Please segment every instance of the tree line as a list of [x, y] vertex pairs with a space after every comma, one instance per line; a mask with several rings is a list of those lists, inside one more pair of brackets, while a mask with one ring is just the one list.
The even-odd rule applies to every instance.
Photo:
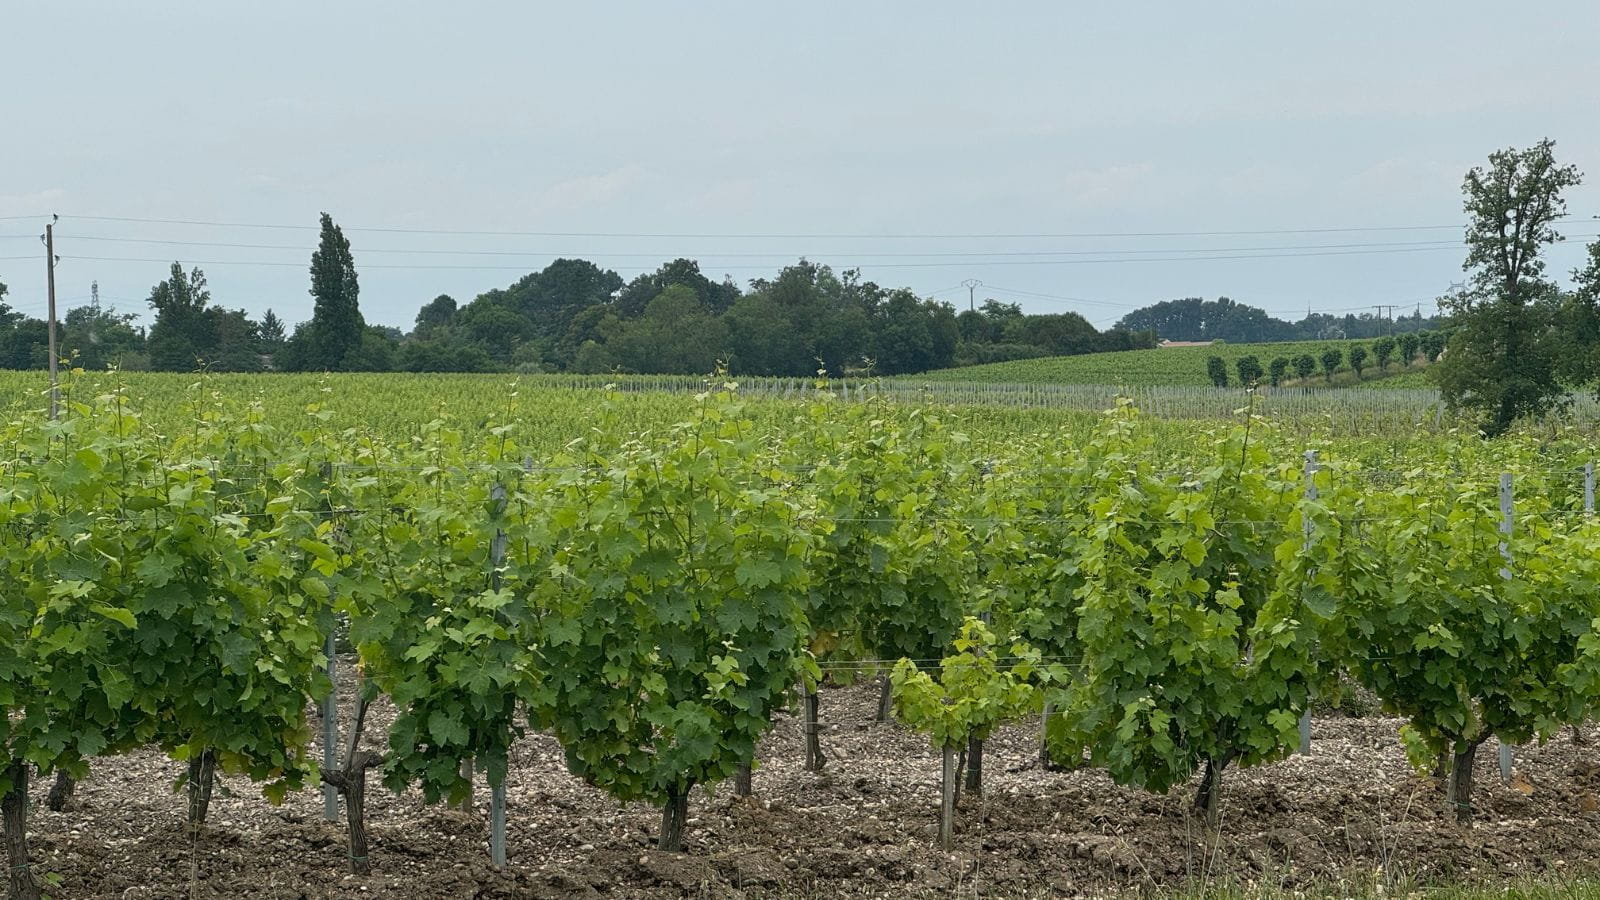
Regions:
[[1128, 313], [1115, 324], [1114, 328], [1131, 332], [1152, 331], [1165, 340], [1198, 342], [1220, 340], [1232, 343], [1300, 342], [1322, 340], [1367, 339], [1439, 329], [1445, 323], [1441, 316], [1423, 316], [1419, 308], [1409, 315], [1390, 317], [1366, 313], [1337, 316], [1325, 313], [1312, 313], [1295, 323], [1269, 316], [1263, 309], [1223, 297], [1213, 300], [1191, 297], [1160, 302]]
[[[1291, 378], [1307, 381], [1320, 370], [1329, 384], [1339, 371], [1351, 371], [1359, 382], [1369, 367], [1375, 367], [1380, 374], [1388, 374], [1391, 362], [1397, 363], [1402, 371], [1411, 366], [1420, 357], [1430, 365], [1438, 361], [1447, 344], [1447, 332], [1430, 330], [1382, 337], [1373, 342], [1370, 349], [1364, 344], [1355, 344], [1347, 349], [1331, 345], [1318, 352], [1275, 357], [1264, 368], [1257, 354], [1244, 355], [1233, 362], [1238, 385], [1251, 386], [1268, 383], [1275, 388]], [[1227, 388], [1231, 382], [1228, 361], [1217, 354], [1207, 358], [1207, 375], [1214, 386]]]
[[[490, 290], [463, 304], [444, 294], [421, 306], [410, 332], [367, 324], [360, 310], [358, 275], [348, 239], [327, 214], [322, 215], [320, 240], [310, 265], [313, 318], [290, 329], [270, 308], [258, 321], [214, 302], [203, 271], [176, 263], [147, 298], [155, 319], [147, 331], [135, 324], [137, 316], [94, 304], [69, 310], [60, 338], [62, 357], [86, 369], [264, 371], [542, 372], [700, 374], [722, 367], [737, 375], [808, 376], [822, 369], [831, 375], [912, 373], [978, 362], [1154, 346], [1154, 334], [1098, 330], [1079, 314], [1029, 315], [1013, 304], [994, 303], [958, 315], [950, 305], [864, 280], [858, 270], [839, 271], [804, 259], [742, 289], [730, 279], [713, 281], [690, 259], [676, 259], [629, 281], [584, 259], [559, 259], [505, 288]], [[44, 368], [48, 361], [47, 325], [4, 306], [5, 286], [0, 283], [0, 368]]]

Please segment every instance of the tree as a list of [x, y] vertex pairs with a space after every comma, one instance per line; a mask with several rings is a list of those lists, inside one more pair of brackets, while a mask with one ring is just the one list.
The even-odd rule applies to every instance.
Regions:
[[1564, 300], [1560, 314], [1559, 330], [1566, 340], [1560, 352], [1560, 373], [1566, 382], [1573, 385], [1593, 385], [1600, 380], [1600, 240], [1588, 245], [1586, 266], [1573, 271], [1575, 288]]
[[1256, 355], [1247, 355], [1238, 359], [1235, 364], [1241, 384], [1248, 387], [1259, 384], [1264, 374], [1264, 371]]
[[313, 253], [310, 270], [312, 282], [310, 292], [316, 299], [308, 336], [310, 343], [306, 368], [334, 371], [348, 370], [346, 357], [356, 353], [363, 344], [366, 326], [358, 305], [359, 285], [349, 243], [327, 212], [321, 215], [321, 233], [318, 249]]
[[1400, 335], [1396, 341], [1399, 354], [1398, 358], [1402, 368], [1408, 367], [1416, 357], [1421, 343], [1418, 334], [1409, 332]]
[[[908, 290], [892, 292], [881, 308], [881, 325], [874, 355], [877, 373], [889, 375], [917, 372], [939, 367], [939, 359], [931, 317], [923, 302]], [[953, 352], [953, 343], [949, 349]]]
[[209, 341], [209, 349], [205, 357], [209, 368], [214, 371], [243, 372], [256, 372], [263, 368], [261, 356], [262, 348], [258, 323], [252, 322], [244, 310], [227, 310], [220, 307], [211, 307], [205, 312], [206, 335]]
[[446, 337], [435, 340], [411, 340], [402, 345], [396, 359], [396, 368], [403, 371], [418, 372], [489, 372], [495, 369], [494, 361], [478, 347]]
[[1393, 357], [1396, 346], [1394, 337], [1386, 336], [1376, 340], [1373, 345], [1373, 352], [1381, 372], [1386, 371], [1388, 364]]
[[1566, 213], [1561, 191], [1582, 182], [1577, 167], [1557, 165], [1551, 140], [1546, 139], [1523, 151], [1511, 148], [1491, 153], [1488, 167], [1473, 167], [1463, 181], [1464, 207], [1469, 217], [1465, 238], [1468, 250], [1463, 268], [1470, 273], [1469, 289], [1445, 300], [1455, 327], [1438, 374], [1442, 395], [1451, 408], [1471, 410], [1482, 417], [1481, 431], [1487, 436], [1503, 435], [1519, 417], [1542, 414], [1567, 394], [1556, 370], [1560, 337], [1554, 328], [1559, 292], [1545, 276], [1541, 249], [1561, 239], [1553, 224]]
[[448, 294], [442, 294], [422, 307], [415, 317], [414, 334], [420, 337], [430, 334], [434, 329], [449, 325], [457, 311], [457, 302]]
[[1295, 338], [1297, 329], [1290, 323], [1268, 316], [1264, 310], [1221, 297], [1214, 301], [1191, 298], [1161, 302], [1128, 314], [1117, 323], [1116, 328], [1128, 331], [1153, 331], [1162, 338], [1181, 341], [1225, 340], [1231, 342], [1254, 342], [1288, 340]]
[[1427, 362], [1432, 365], [1439, 359], [1444, 349], [1446, 341], [1445, 335], [1438, 331], [1428, 331], [1419, 334], [1420, 348]]
[[716, 369], [720, 356], [725, 353], [725, 325], [702, 305], [692, 289], [682, 284], [674, 284], [659, 293], [650, 301], [641, 317], [630, 322], [612, 318], [614, 332], [605, 343], [625, 371], [642, 373], [708, 374]]
[[1368, 356], [1368, 350], [1362, 345], [1358, 344], [1351, 347], [1349, 354], [1349, 359], [1350, 365], [1358, 380], [1360, 379]]
[[67, 310], [60, 337], [60, 347], [63, 358], [72, 360], [73, 364], [86, 370], [103, 369], [112, 365], [127, 369], [143, 368], [147, 361], [143, 354], [146, 343], [143, 331], [133, 326], [136, 314], [118, 314], [114, 308], [100, 306], [97, 297], [92, 303]]
[[664, 264], [654, 272], [638, 276], [620, 290], [613, 305], [617, 314], [625, 318], [635, 318], [644, 314], [650, 302], [667, 288], [677, 285], [687, 287], [707, 310], [716, 315], [726, 312], [742, 296], [739, 289], [730, 279], [719, 283], [712, 281], [701, 273], [698, 262], [683, 257]]
[[1324, 350], [1319, 357], [1328, 382], [1332, 382], [1333, 376], [1343, 362], [1343, 351], [1336, 347], [1331, 347]]
[[1228, 386], [1228, 374], [1225, 360], [1219, 356], [1213, 355], [1208, 357], [1206, 366], [1208, 376], [1215, 387], [1224, 388]]
[[509, 362], [520, 344], [534, 337], [532, 325], [528, 320], [511, 309], [501, 305], [475, 303], [461, 310], [454, 318], [451, 330], [472, 343], [492, 358], [503, 363]]
[[1273, 359], [1269, 365], [1269, 374], [1270, 382], [1273, 387], [1277, 387], [1285, 377], [1290, 367], [1290, 359], [1281, 356]]
[[1316, 358], [1309, 354], [1300, 354], [1293, 359], [1292, 363], [1297, 377], [1303, 381], [1308, 378], [1315, 372], [1317, 364]]
[[207, 334], [205, 313], [210, 296], [203, 271], [197, 268], [186, 274], [179, 262], [171, 264], [169, 277], [152, 288], [148, 302], [155, 312], [155, 319], [150, 330], [148, 346], [152, 368], [161, 371], [193, 371], [204, 363], [204, 358], [213, 348], [214, 340]]
[[258, 328], [262, 349], [266, 352], [270, 353], [275, 351], [283, 345], [287, 338], [286, 328], [283, 322], [269, 307], [265, 312]]

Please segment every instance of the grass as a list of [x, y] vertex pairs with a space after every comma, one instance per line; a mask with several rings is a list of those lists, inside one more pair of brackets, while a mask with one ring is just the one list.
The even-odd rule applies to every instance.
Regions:
[[[1347, 361], [1350, 349], [1358, 344], [1366, 345], [1370, 353], [1361, 385], [1382, 386], [1427, 387], [1426, 383], [1391, 361], [1387, 375], [1379, 375], [1370, 354], [1372, 340], [1334, 340], [1253, 344], [1215, 344], [1210, 346], [1127, 351], [1010, 361], [903, 376], [904, 380], [1005, 383], [1110, 384], [1138, 387], [1155, 386], [1210, 386], [1206, 366], [1209, 356], [1220, 356], [1227, 362], [1230, 382], [1237, 381], [1237, 360], [1247, 355], [1255, 355], [1265, 370], [1276, 357], [1291, 359], [1306, 353], [1319, 360], [1317, 373], [1306, 382], [1308, 387], [1328, 384], [1320, 369], [1320, 354], [1331, 347], [1341, 350]], [[1335, 377], [1335, 386], [1352, 386], [1356, 380], [1346, 364]]]

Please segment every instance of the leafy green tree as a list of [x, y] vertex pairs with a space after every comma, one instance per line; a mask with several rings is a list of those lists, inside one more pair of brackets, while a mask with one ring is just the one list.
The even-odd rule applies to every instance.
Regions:
[[207, 332], [206, 312], [210, 298], [203, 271], [197, 268], [186, 274], [179, 262], [173, 262], [168, 278], [153, 287], [148, 301], [156, 315], [150, 331], [148, 348], [153, 369], [168, 371], [193, 371], [204, 363], [203, 356], [212, 350], [214, 342]]
[[437, 329], [450, 325], [457, 312], [457, 302], [447, 294], [443, 294], [421, 307], [414, 320], [414, 336], [425, 337], [431, 334]]
[[447, 337], [434, 340], [411, 340], [402, 345], [396, 359], [396, 370], [415, 372], [490, 372], [496, 370], [495, 362], [477, 346]]
[[1279, 386], [1282, 381], [1286, 376], [1290, 368], [1290, 359], [1280, 356], [1273, 359], [1269, 365], [1269, 374], [1270, 382], [1273, 387]]
[[1220, 356], [1213, 355], [1208, 357], [1206, 365], [1208, 376], [1215, 387], [1226, 388], [1229, 382], [1226, 361]]
[[1259, 384], [1263, 377], [1264, 371], [1258, 358], [1254, 355], [1246, 355], [1238, 359], [1235, 364], [1241, 385], [1252, 386]]
[[1309, 378], [1315, 371], [1317, 366], [1317, 359], [1310, 354], [1300, 354], [1294, 358], [1292, 362], [1296, 375], [1302, 382]]
[[1558, 319], [1562, 338], [1560, 374], [1566, 382], [1574, 386], [1587, 385], [1600, 390], [1600, 240], [1588, 245], [1586, 265], [1573, 272], [1574, 289], [1564, 300]]
[[506, 306], [489, 304], [472, 304], [455, 315], [451, 330], [501, 364], [508, 364], [519, 346], [535, 337], [535, 331], [530, 321]]
[[304, 367], [315, 370], [344, 371], [353, 369], [346, 357], [355, 357], [361, 352], [367, 326], [358, 306], [359, 285], [349, 241], [327, 213], [322, 213], [319, 246], [311, 258], [311, 293], [315, 300], [314, 313], [308, 329], [309, 345]]
[[755, 292], [741, 297], [721, 319], [727, 330], [728, 362], [730, 370], [735, 375], [810, 375], [817, 366], [816, 361], [805, 356], [809, 348], [794, 339], [793, 329], [786, 312], [774, 298], [763, 292]]
[[1225, 340], [1231, 343], [1281, 341], [1298, 338], [1297, 329], [1290, 323], [1268, 316], [1264, 310], [1221, 297], [1214, 301], [1192, 298], [1161, 302], [1126, 315], [1117, 324], [1117, 328], [1129, 332], [1152, 331], [1164, 339], [1179, 341]]
[[1389, 363], [1393, 357], [1396, 347], [1396, 340], [1390, 336], [1384, 336], [1373, 342], [1373, 353], [1381, 373], [1386, 371]]
[[344, 358], [348, 371], [379, 372], [394, 371], [399, 350], [399, 346], [390, 330], [369, 326], [363, 330], [360, 344]]
[[1426, 360], [1430, 364], [1437, 362], [1444, 350], [1446, 343], [1446, 337], [1444, 333], [1437, 331], [1427, 331], [1419, 334], [1420, 349]]
[[615, 371], [618, 366], [616, 359], [605, 345], [596, 341], [591, 340], [584, 343], [578, 350], [572, 366], [573, 371], [586, 374], [601, 374]]
[[606, 345], [612, 356], [625, 371], [645, 373], [709, 374], [717, 368], [721, 356], [726, 353], [726, 326], [703, 306], [693, 290], [683, 284], [673, 284], [657, 294], [638, 319], [628, 321], [611, 319], [612, 334], [607, 337]]
[[1414, 332], [1408, 332], [1400, 335], [1397, 339], [1398, 359], [1402, 368], [1409, 367], [1417, 356], [1421, 342], [1418, 334]]
[[1360, 379], [1368, 356], [1368, 350], [1362, 345], [1358, 344], [1352, 346], [1349, 351], [1349, 363], [1358, 380]]
[[146, 343], [143, 331], [133, 325], [137, 315], [117, 313], [114, 308], [100, 306], [97, 301], [67, 310], [60, 336], [60, 346], [63, 357], [71, 360], [73, 364], [88, 370], [104, 369], [112, 365], [127, 369], [143, 368], [147, 361], [144, 352]]
[[683, 257], [664, 264], [654, 272], [638, 276], [621, 289], [613, 305], [615, 313], [624, 318], [634, 318], [644, 315], [650, 302], [671, 286], [681, 286], [691, 291], [702, 306], [713, 315], [720, 315], [730, 309], [741, 296], [739, 288], [730, 280], [715, 283], [702, 274], [698, 262]]
[[1556, 163], [1553, 142], [1546, 139], [1525, 150], [1507, 149], [1490, 154], [1488, 167], [1475, 167], [1466, 174], [1463, 186], [1468, 223], [1465, 268], [1470, 274], [1469, 290], [1445, 299], [1454, 327], [1446, 353], [1436, 372], [1444, 399], [1453, 408], [1470, 410], [1482, 417], [1481, 431], [1490, 438], [1505, 433], [1519, 417], [1543, 414], [1567, 395], [1557, 370], [1561, 337], [1555, 327], [1560, 292], [1544, 274], [1543, 247], [1562, 239], [1554, 224], [1567, 210], [1561, 192], [1582, 182], [1577, 167]]
[[1331, 347], [1324, 350], [1320, 356], [1320, 361], [1328, 382], [1331, 383], [1334, 375], [1342, 364], [1344, 355], [1342, 350], [1336, 347]]

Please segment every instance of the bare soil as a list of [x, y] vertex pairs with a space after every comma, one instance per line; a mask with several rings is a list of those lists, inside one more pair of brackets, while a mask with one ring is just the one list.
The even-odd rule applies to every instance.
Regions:
[[[517, 746], [508, 782], [510, 865], [496, 870], [487, 857], [486, 790], [473, 813], [425, 806], [415, 792], [395, 797], [374, 780], [367, 798], [373, 875], [348, 875], [343, 824], [323, 822], [321, 791], [305, 790], [274, 808], [240, 777], [222, 780], [198, 842], [186, 832], [184, 797], [169, 790], [181, 767], [150, 751], [99, 762], [64, 812], [35, 808], [31, 823], [34, 870], [62, 878], [53, 895], [68, 898], [274, 898], [1039, 897], [1138, 893], [1218, 882], [1296, 889], [1367, 887], [1399, 881], [1484, 881], [1593, 872], [1600, 862], [1600, 743], [1575, 744], [1569, 732], [1542, 746], [1519, 748], [1513, 782], [1501, 783], [1492, 742], [1478, 754], [1478, 824], [1461, 828], [1445, 818], [1443, 785], [1408, 768], [1392, 718], [1317, 718], [1312, 753], [1269, 766], [1227, 773], [1221, 827], [1209, 837], [1190, 810], [1188, 790], [1164, 797], [1118, 787], [1101, 771], [1047, 772], [1037, 766], [1037, 721], [998, 733], [985, 754], [985, 796], [964, 798], [954, 852], [935, 849], [940, 760], [919, 736], [874, 721], [876, 684], [824, 689], [822, 710], [829, 763], [822, 774], [804, 773], [800, 722], [784, 713], [764, 743], [752, 799], [735, 799], [729, 785], [692, 801], [686, 854], [669, 856], [651, 849], [660, 813], [643, 805], [622, 806], [566, 773], [559, 746], [546, 735], [532, 735]], [[390, 716], [380, 709], [372, 725], [381, 730]]]

